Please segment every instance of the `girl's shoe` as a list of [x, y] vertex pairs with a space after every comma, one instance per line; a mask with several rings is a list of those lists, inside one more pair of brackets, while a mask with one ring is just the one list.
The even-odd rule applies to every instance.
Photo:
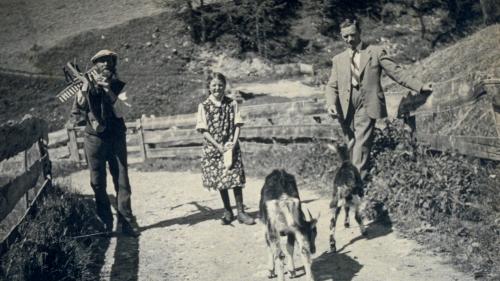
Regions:
[[221, 219], [221, 223], [222, 225], [226, 225], [231, 224], [231, 222], [235, 219], [233, 214], [232, 211], [225, 210], [224, 213], [224, 214]]
[[238, 222], [242, 224], [251, 225], [255, 224], [255, 220], [249, 215], [246, 213], [242, 211], [240, 211], [237, 216]]

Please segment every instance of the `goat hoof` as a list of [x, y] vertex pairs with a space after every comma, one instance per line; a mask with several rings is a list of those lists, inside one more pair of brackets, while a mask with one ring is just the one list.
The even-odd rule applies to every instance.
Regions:
[[345, 222], [344, 225], [345, 228], [349, 228], [350, 227], [350, 223], [349, 222]]
[[290, 277], [290, 279], [298, 278], [297, 277], [295, 270], [291, 270], [289, 271]]
[[269, 273], [268, 278], [271, 279], [278, 277], [277, 276], [273, 270], [269, 270]]
[[335, 242], [331, 243], [330, 244], [330, 248], [331, 252], [334, 252], [332, 253], [336, 252], [336, 246]]

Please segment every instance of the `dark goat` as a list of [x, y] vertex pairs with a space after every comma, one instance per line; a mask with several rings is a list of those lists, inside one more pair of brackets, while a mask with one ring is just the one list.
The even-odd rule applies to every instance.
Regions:
[[361, 234], [365, 236], [366, 232], [363, 223], [363, 219], [360, 212], [360, 208], [362, 204], [363, 190], [363, 183], [359, 171], [352, 163], [349, 159], [349, 150], [346, 144], [341, 145], [337, 144], [335, 147], [329, 146], [331, 149], [336, 151], [342, 160], [342, 163], [335, 173], [333, 188], [332, 200], [330, 204], [330, 208], [332, 213], [332, 217], [330, 225], [330, 248], [334, 253], [336, 250], [336, 242], [334, 237], [337, 218], [342, 207], [344, 207], [345, 213], [344, 227], [349, 227], [349, 213], [350, 207], [355, 207], [355, 218], [360, 228]]
[[[309, 281], [314, 281], [311, 270], [311, 259], [310, 255], [315, 253], [315, 239], [317, 234], [316, 225], [317, 219], [313, 219], [309, 211], [307, 213], [309, 217], [308, 221], [302, 209], [296, 182], [295, 177], [283, 170], [275, 170], [266, 177], [264, 185], [261, 191], [260, 208], [260, 216], [266, 227], [265, 239], [269, 250], [269, 278], [276, 277], [276, 261], [278, 261], [277, 274], [279, 280], [284, 280], [284, 265], [285, 253], [288, 257], [288, 268], [291, 278], [296, 277], [293, 259], [293, 253], [296, 240], [301, 251], [306, 275]], [[286, 252], [283, 252], [282, 241], [285, 235], [287, 239], [286, 248]]]

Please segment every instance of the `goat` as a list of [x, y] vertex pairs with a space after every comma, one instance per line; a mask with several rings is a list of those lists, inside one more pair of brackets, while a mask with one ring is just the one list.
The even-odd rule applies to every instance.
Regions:
[[[293, 258], [294, 245], [296, 240], [301, 252], [306, 276], [309, 281], [314, 281], [311, 269], [311, 254], [315, 254], [315, 241], [317, 233], [316, 225], [317, 219], [313, 219], [310, 212], [306, 211], [309, 217], [308, 220], [302, 210], [295, 177], [283, 170], [275, 170], [266, 177], [264, 185], [261, 191], [260, 206], [260, 217], [266, 227], [265, 239], [269, 250], [269, 278], [278, 277], [279, 281], [284, 281], [284, 267], [285, 253], [288, 257], [287, 267], [291, 278], [297, 277], [296, 276]], [[287, 239], [286, 250], [284, 253], [281, 240], [286, 236]], [[276, 261], [278, 262], [277, 275], [276, 274]]]
[[330, 245], [330, 250], [335, 253], [336, 249], [336, 242], [334, 237], [336, 224], [338, 216], [342, 207], [344, 207], [345, 213], [344, 227], [349, 227], [349, 213], [350, 207], [354, 207], [355, 211], [355, 219], [359, 226], [362, 235], [366, 235], [366, 231], [363, 222], [363, 218], [360, 212], [363, 194], [363, 182], [358, 169], [354, 166], [350, 160], [349, 153], [350, 149], [347, 147], [352, 147], [352, 143], [347, 145], [343, 144], [342, 145], [336, 144], [336, 146], [328, 145], [329, 148], [337, 152], [342, 161], [341, 166], [336, 170], [333, 183], [333, 189], [332, 200], [330, 204], [330, 208], [332, 215], [330, 223], [330, 235], [329, 239]]

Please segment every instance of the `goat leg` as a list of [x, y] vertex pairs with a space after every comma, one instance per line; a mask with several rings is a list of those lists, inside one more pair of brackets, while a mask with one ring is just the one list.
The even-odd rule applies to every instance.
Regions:
[[344, 226], [345, 228], [349, 228], [350, 227], [349, 218], [349, 214], [350, 208], [348, 204], [347, 205], [347, 201], [345, 207], [344, 205], [345, 215]]
[[355, 215], [355, 219], [359, 226], [361, 234], [364, 236], [368, 233], [367, 232], [364, 226], [363, 221], [363, 216], [362, 216], [360, 211], [361, 199], [357, 196], [356, 195], [356, 200]]
[[295, 266], [294, 264], [293, 257], [295, 241], [295, 236], [291, 234], [288, 234], [287, 236], [286, 253], [288, 262], [287, 263], [288, 271], [290, 275], [290, 278], [296, 278]]
[[336, 202], [332, 202], [330, 206], [332, 211], [332, 218], [330, 224], [330, 238], [329, 236], [330, 244], [330, 249], [332, 252], [336, 252], [336, 242], [334, 237], [337, 219], [341, 209], [342, 208], [338, 207]]

